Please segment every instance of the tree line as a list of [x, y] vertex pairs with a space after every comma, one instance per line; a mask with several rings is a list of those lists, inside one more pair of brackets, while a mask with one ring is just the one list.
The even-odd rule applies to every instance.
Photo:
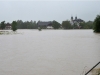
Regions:
[[[61, 24], [58, 22], [54, 20], [52, 23], [53, 30], [54, 29], [62, 29], [60, 28], [65, 29], [79, 29], [79, 28], [76, 24], [72, 25], [71, 26], [70, 21], [66, 20], [67, 21], [62, 21], [62, 24]], [[17, 28], [20, 29], [38, 29], [38, 26], [36, 21], [32, 21], [31, 19], [31, 21], [27, 21], [23, 22], [22, 20], [17, 20]], [[92, 29], [93, 27], [93, 22], [91, 21], [86, 22], [80, 23], [80, 29]], [[45, 29], [47, 28], [43, 27], [41, 28]]]
[[36, 21], [32, 21], [31, 19], [31, 21], [27, 21], [23, 22], [22, 20], [17, 20], [17, 28], [20, 29], [38, 29], [38, 25], [37, 25]]
[[[53, 29], [94, 29], [94, 32], [100, 32], [100, 15], [97, 15], [97, 16], [94, 21], [93, 23], [93, 21], [89, 21], [85, 22], [86, 21], [79, 23], [79, 24], [78, 26], [75, 22], [72, 26], [70, 22], [71, 21], [65, 20], [67, 21], [62, 21], [61, 25], [59, 22], [58, 22], [54, 20], [53, 22], [52, 20], [52, 25]], [[16, 31], [18, 29], [38, 29], [38, 26], [36, 21], [32, 21], [31, 19], [31, 21], [27, 21], [23, 22], [22, 20], [16, 20], [18, 21], [14, 21], [11, 23], [11, 27], [13, 31]], [[0, 29], [3, 29], [1, 30], [5, 29], [6, 25], [5, 21], [2, 21], [0, 24]]]
[[[17, 25], [17, 29], [38, 29], [38, 25], [37, 25], [36, 21], [32, 21], [31, 19], [31, 21], [27, 21], [23, 22], [22, 20], [18, 20], [16, 21]], [[62, 21], [62, 24], [58, 23], [60, 22], [54, 21], [52, 23], [52, 27], [55, 29], [60, 29], [58, 28], [67, 29], [79, 29], [79, 28], [76, 24], [72, 25], [71, 26], [70, 21], [66, 20], [67, 21]], [[93, 27], [93, 22], [91, 21], [86, 22], [80, 23], [79, 27], [80, 25], [80, 29], [92, 29]], [[5, 25], [5, 21], [2, 21], [0, 24], [0, 29], [5, 29], [6, 23]]]

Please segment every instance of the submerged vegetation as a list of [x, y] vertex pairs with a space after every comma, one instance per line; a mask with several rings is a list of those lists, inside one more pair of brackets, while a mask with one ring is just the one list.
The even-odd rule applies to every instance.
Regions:
[[16, 32], [5, 30], [0, 30], [0, 35], [8, 35], [19, 34], [23, 34], [21, 33]]
[[41, 31], [42, 30], [41, 27], [38, 27], [38, 30]]

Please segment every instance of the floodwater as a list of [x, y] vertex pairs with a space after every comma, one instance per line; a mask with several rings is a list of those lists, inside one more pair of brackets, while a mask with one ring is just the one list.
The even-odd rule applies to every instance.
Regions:
[[[97, 63], [100, 61], [100, 34], [94, 33], [93, 34], [93, 30], [44, 30], [40, 31], [36, 30], [16, 30], [18, 31], [14, 33], [16, 34], [4, 34], [0, 35], [0, 75], [81, 75], [88, 71], [90, 69]], [[11, 32], [10, 30], [7, 31]], [[100, 68], [100, 65], [99, 66]]]

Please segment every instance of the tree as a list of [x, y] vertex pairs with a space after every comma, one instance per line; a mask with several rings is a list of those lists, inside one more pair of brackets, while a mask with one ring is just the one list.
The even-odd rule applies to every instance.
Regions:
[[5, 29], [5, 21], [2, 21], [1, 24], [1, 29]]
[[79, 27], [77, 23], [74, 23], [73, 25], [73, 29], [79, 29]]
[[18, 22], [14, 21], [12, 23], [12, 30], [15, 31], [17, 30], [17, 23]]
[[80, 29], [92, 29], [93, 27], [93, 21], [89, 21], [85, 22], [80, 23], [79, 27], [80, 25]]
[[85, 22], [81, 22], [83, 23], [80, 23], [79, 27], [80, 25], [80, 29], [84, 29], [86, 23]]
[[62, 27], [65, 29], [71, 29], [72, 27], [70, 23], [70, 21], [63, 21], [62, 23]]
[[97, 16], [94, 21], [94, 29], [93, 27], [94, 31], [95, 32], [100, 32], [100, 15], [97, 15]]
[[85, 23], [87, 24], [89, 29], [93, 29], [93, 22], [92, 21], [89, 21]]
[[23, 22], [22, 20], [17, 20], [17, 28], [20, 29], [38, 29], [38, 27], [36, 21], [32, 21], [31, 19], [31, 21], [27, 21]]
[[52, 26], [54, 29], [59, 29], [60, 27], [60, 23], [56, 21], [53, 21]]
[[38, 26], [35, 20], [33, 23], [33, 29], [38, 29]]
[[17, 20], [17, 28], [19, 29], [23, 29], [23, 21], [21, 20]]

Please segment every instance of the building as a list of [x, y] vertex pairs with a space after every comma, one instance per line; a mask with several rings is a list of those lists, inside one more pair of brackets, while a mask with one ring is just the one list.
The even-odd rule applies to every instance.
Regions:
[[10, 23], [6, 23], [5, 25], [5, 29], [11, 29], [11, 24]]
[[46, 28], [51, 29], [52, 27], [52, 21], [38, 21], [37, 26], [38, 24], [38, 27]]
[[76, 15], [75, 19], [74, 20], [72, 15], [71, 17], [71, 22], [70, 20], [71, 25], [78, 25], [76, 26], [80, 27], [80, 23], [84, 22], [84, 20], [80, 19], [78, 19]]

